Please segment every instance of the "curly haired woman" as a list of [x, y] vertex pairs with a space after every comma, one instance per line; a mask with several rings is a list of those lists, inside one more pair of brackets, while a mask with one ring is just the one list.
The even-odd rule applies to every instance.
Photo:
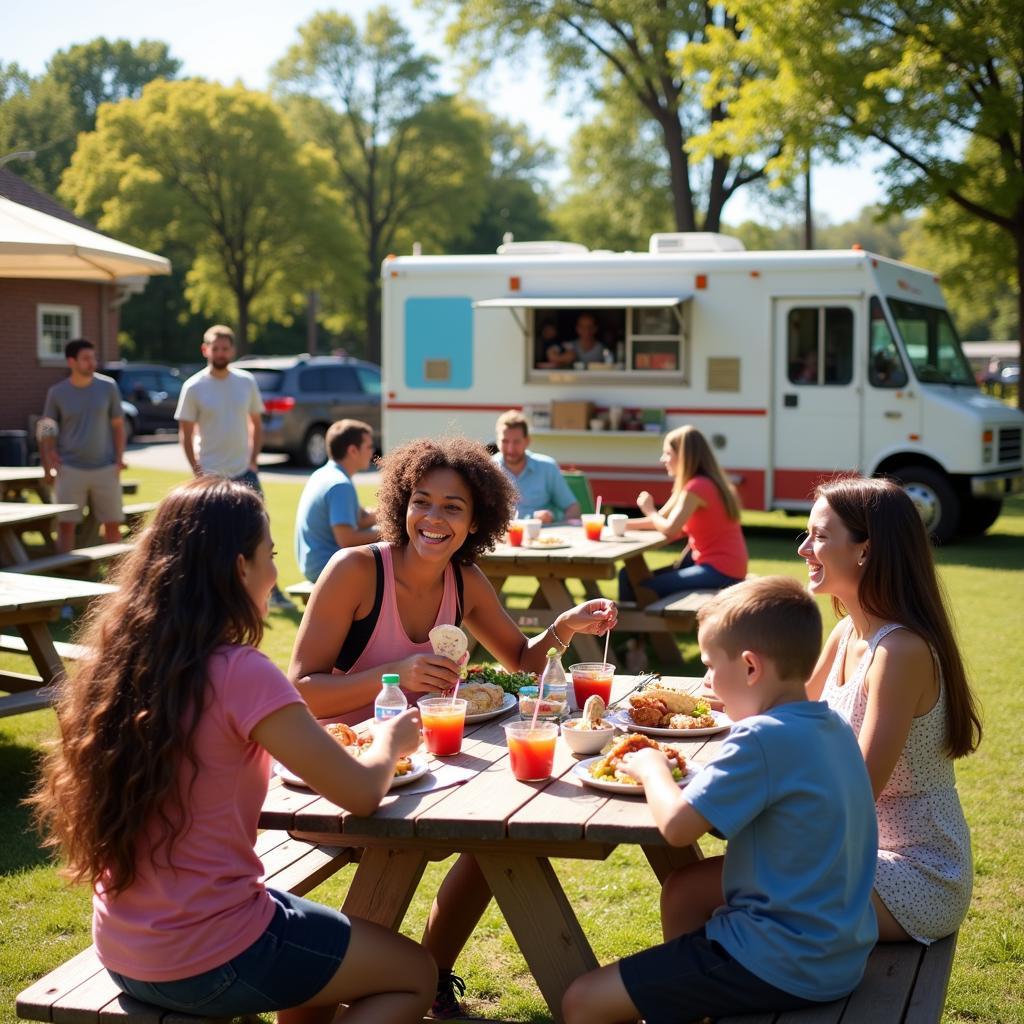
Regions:
[[[433, 653], [427, 635], [434, 625], [463, 623], [507, 670], [541, 671], [550, 646], [565, 651], [574, 632], [601, 634], [614, 627], [618, 614], [613, 602], [597, 598], [562, 613], [546, 631], [528, 640], [512, 621], [487, 578], [474, 563], [479, 554], [491, 549], [507, 528], [514, 502], [513, 489], [484, 446], [461, 437], [441, 440], [417, 439], [393, 450], [385, 459], [376, 512], [384, 544], [340, 550], [331, 560], [315, 586], [297, 636], [289, 674], [315, 715], [354, 723], [372, 716], [372, 705], [383, 673], [398, 673], [409, 701], [452, 689], [458, 677], [458, 665]], [[446, 877], [431, 912], [423, 941], [442, 969], [434, 1016], [451, 1016], [460, 1011], [452, 988], [464, 987], [450, 969], [490, 900], [490, 892], [474, 858], [463, 854]]]

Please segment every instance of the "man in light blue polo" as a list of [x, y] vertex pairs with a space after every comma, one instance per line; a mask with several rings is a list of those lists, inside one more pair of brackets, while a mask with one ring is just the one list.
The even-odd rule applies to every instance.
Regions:
[[564, 479], [557, 463], [550, 457], [529, 451], [529, 423], [519, 410], [509, 410], [499, 417], [496, 424], [496, 439], [499, 450], [492, 458], [518, 490], [516, 517], [523, 518], [533, 516], [546, 524], [561, 520], [579, 519], [580, 506]]
[[372, 428], [366, 423], [352, 419], [344, 419], [331, 425], [325, 436], [330, 460], [311, 475], [301, 495], [296, 516], [295, 539], [296, 559], [306, 578], [315, 583], [330, 559], [341, 548], [370, 543], [379, 539], [375, 510], [361, 508], [352, 478], [356, 472], [367, 470], [372, 462], [374, 448]]

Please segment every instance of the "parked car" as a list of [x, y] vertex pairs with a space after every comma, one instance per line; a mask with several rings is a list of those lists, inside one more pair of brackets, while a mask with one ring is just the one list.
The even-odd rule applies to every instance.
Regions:
[[123, 400], [136, 408], [135, 417], [130, 417], [126, 410], [126, 430], [130, 435], [152, 433], [163, 430], [177, 430], [177, 425], [174, 416], [183, 381], [177, 370], [164, 365], [123, 362], [114, 362], [101, 367], [100, 372], [114, 379], [118, 386]]
[[300, 356], [282, 357], [243, 357], [235, 365], [253, 374], [261, 391], [266, 411], [264, 417], [263, 451], [287, 454], [301, 465], [318, 466], [327, 461], [326, 432], [332, 422], [347, 417], [364, 421], [373, 428], [375, 447], [380, 450], [380, 411], [381, 387], [380, 366], [353, 358]]

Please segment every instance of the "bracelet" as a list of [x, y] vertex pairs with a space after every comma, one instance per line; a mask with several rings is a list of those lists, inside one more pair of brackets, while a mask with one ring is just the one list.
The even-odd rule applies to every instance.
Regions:
[[564, 654], [568, 649], [569, 645], [567, 642], [563, 642], [558, 635], [555, 627], [556, 623], [552, 623], [549, 629], [550, 634], [561, 649], [561, 653]]

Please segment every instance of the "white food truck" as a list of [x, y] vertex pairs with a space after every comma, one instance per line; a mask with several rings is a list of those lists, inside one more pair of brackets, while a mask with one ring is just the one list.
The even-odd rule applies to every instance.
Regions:
[[[984, 531], [997, 517], [1003, 497], [1024, 487], [1021, 447], [1023, 414], [979, 392], [933, 274], [865, 251], [745, 251], [737, 239], [711, 234], [653, 235], [648, 253], [592, 251], [571, 243], [509, 243], [493, 255], [391, 257], [383, 265], [384, 450], [412, 438], [457, 433], [493, 443], [495, 419], [508, 408], [522, 408], [532, 419], [532, 447], [585, 474], [605, 504], [631, 508], [640, 489], [665, 498], [670, 485], [658, 461], [665, 431], [690, 422], [709, 438], [748, 508], [807, 510], [815, 483], [838, 473], [888, 474], [904, 482], [937, 540]], [[598, 356], [588, 336], [581, 347], [577, 335], [597, 335]]]

